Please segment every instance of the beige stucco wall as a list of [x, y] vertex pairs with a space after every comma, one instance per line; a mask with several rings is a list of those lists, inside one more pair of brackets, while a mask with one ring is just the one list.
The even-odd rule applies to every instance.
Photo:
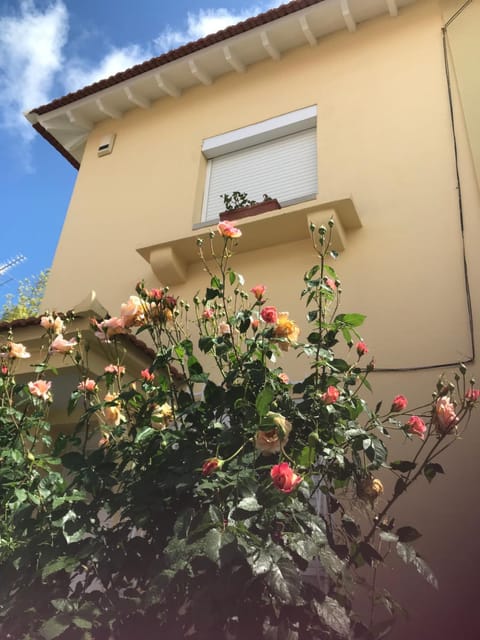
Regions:
[[[280, 61], [265, 61], [240, 74], [232, 72], [208, 87], [195, 87], [178, 99], [168, 98], [155, 103], [150, 110], [136, 110], [98, 126], [90, 136], [53, 266], [44, 303], [47, 309], [73, 307], [92, 288], [113, 316], [141, 278], [149, 285], [158, 284], [148, 265], [134, 249], [192, 234], [192, 224], [199, 220], [206, 163], [200, 152], [202, 139], [316, 103], [317, 119], [319, 201], [328, 202], [351, 196], [364, 226], [347, 234], [347, 246], [336, 265], [345, 290], [343, 309], [367, 313], [368, 319], [363, 335], [380, 368], [407, 368], [465, 360], [471, 356], [454, 159], [441, 38], [442, 15], [436, 0], [425, 0], [402, 11], [398, 18], [385, 17], [360, 25], [356, 33], [341, 32], [285, 55]], [[425, 534], [419, 545], [429, 563], [437, 569], [442, 589], [438, 595], [411, 572], [412, 583], [405, 583], [402, 570], [393, 580], [415, 617], [413, 626], [399, 626], [398, 638], [479, 637], [480, 628], [472, 594], [479, 581], [474, 569], [479, 566], [480, 554], [474, 533], [479, 527], [477, 454], [480, 443], [479, 425], [472, 425], [471, 434], [445, 457], [446, 476], [438, 479], [431, 491], [422, 481], [407, 506], [398, 506], [397, 522], [414, 525]], [[302, 274], [315, 258], [309, 242], [301, 241], [238, 255], [233, 265], [251, 285], [262, 282], [268, 285], [269, 299], [302, 323], [304, 312], [299, 301]], [[475, 324], [480, 316], [478, 239], [480, 202], [462, 110], [469, 110], [455, 96], [465, 221], [466, 252], [470, 273]], [[404, 392], [413, 405], [428, 396], [441, 369], [376, 375], [373, 400]], [[198, 263], [189, 270], [187, 284], [175, 287], [175, 294], [188, 299], [206, 280]], [[99, 159], [95, 154], [100, 137], [112, 131], [117, 135], [113, 154]], [[305, 366], [293, 356], [287, 362], [291, 378], [300, 378]]]

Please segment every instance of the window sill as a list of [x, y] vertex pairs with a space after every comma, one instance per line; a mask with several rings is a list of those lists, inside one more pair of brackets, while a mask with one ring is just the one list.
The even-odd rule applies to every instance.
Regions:
[[[324, 203], [318, 200], [304, 202], [253, 217], [246, 218], [236, 223], [242, 229], [243, 235], [242, 240], [236, 248], [234, 253], [239, 254], [277, 245], [308, 239], [310, 235], [309, 227], [312, 222], [315, 226], [326, 225], [331, 217], [335, 222], [333, 234], [333, 250], [340, 252], [346, 248], [347, 231], [361, 228], [362, 224], [351, 198]], [[208, 237], [209, 230], [216, 230], [216, 223], [201, 228], [186, 236], [176, 238], [166, 242], [138, 248], [138, 253], [150, 264], [153, 271], [162, 284], [174, 285], [186, 282], [189, 266], [201, 261], [196, 248], [196, 239]]]

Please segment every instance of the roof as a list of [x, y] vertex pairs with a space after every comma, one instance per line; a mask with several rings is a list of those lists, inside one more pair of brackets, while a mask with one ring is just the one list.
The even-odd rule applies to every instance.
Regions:
[[340, 29], [356, 30], [358, 24], [383, 14], [397, 15], [400, 8], [417, 0], [293, 0], [287, 3], [200, 39], [177, 48], [33, 109], [25, 115], [33, 127], [75, 167], [79, 167], [89, 133], [97, 123], [108, 118], [119, 119], [132, 108], [149, 108], [156, 100], [167, 97], [177, 97], [196, 84], [210, 85], [220, 76], [233, 71], [243, 74], [250, 65], [267, 58], [278, 60], [289, 49], [307, 45], [315, 46], [320, 38]]

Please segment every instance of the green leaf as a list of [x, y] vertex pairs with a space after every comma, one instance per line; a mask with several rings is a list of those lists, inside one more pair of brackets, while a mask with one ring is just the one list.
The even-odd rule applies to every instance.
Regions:
[[402, 560], [407, 564], [412, 564], [416, 558], [416, 553], [414, 548], [410, 545], [406, 543], [398, 542], [396, 546], [397, 553]]
[[212, 337], [208, 336], [203, 336], [201, 337], [200, 337], [198, 345], [200, 350], [205, 353], [207, 353], [213, 348], [214, 344], [214, 340]]
[[430, 584], [436, 589], [438, 590], [439, 586], [438, 585], [438, 581], [436, 577], [431, 569], [425, 561], [418, 554], [413, 562], [413, 564], [420, 575], [422, 575], [427, 581]]
[[265, 551], [263, 549], [259, 549], [253, 557], [249, 557], [248, 561], [251, 567], [253, 575], [256, 576], [262, 575], [268, 572], [272, 567], [272, 559], [270, 555]]
[[390, 465], [393, 470], [396, 470], [402, 472], [402, 473], [407, 472], [416, 468], [416, 463], [412, 462], [413, 461], [401, 460], [396, 460], [398, 461], [393, 461]]
[[54, 560], [43, 567], [42, 574], [42, 581], [50, 575], [59, 571], [63, 570], [69, 573], [75, 569], [78, 565], [78, 561], [76, 558], [67, 556], [60, 556]]
[[333, 631], [339, 638], [350, 639], [351, 635], [350, 626], [350, 619], [345, 609], [334, 599], [327, 596], [324, 601], [320, 603], [313, 601], [316, 612], [319, 617], [327, 627]]
[[39, 631], [41, 636], [46, 640], [52, 640], [56, 638], [62, 634], [70, 625], [69, 621], [63, 616], [55, 616], [46, 621], [41, 627]]
[[217, 529], [213, 528], [208, 531], [205, 537], [205, 553], [208, 558], [214, 563], [218, 564], [219, 560], [219, 554], [222, 540], [222, 536], [221, 532]]
[[235, 281], [235, 272], [231, 271], [229, 271], [228, 274], [230, 285], [233, 285]]
[[238, 503], [237, 508], [241, 509], [245, 511], [253, 512], [258, 511], [263, 508], [258, 502], [255, 496], [251, 495], [253, 496], [248, 496], [244, 498]]
[[261, 419], [267, 414], [270, 409], [270, 406], [274, 397], [274, 392], [271, 386], [266, 386], [258, 395], [256, 401], [256, 409], [258, 414]]
[[397, 529], [397, 533], [399, 541], [403, 543], [406, 542], [411, 542], [421, 537], [423, 535], [414, 528], [410, 526], [405, 526]]
[[379, 535], [381, 540], [382, 540], [386, 542], [398, 542], [398, 537], [395, 533], [388, 531], [380, 531]]
[[61, 456], [62, 463], [67, 469], [74, 470], [79, 470], [85, 466], [85, 459], [81, 453], [75, 452], [70, 452]]
[[266, 575], [266, 581], [273, 593], [280, 602], [284, 604], [295, 604], [300, 595], [301, 585], [301, 575], [292, 563], [285, 558], [280, 558], [277, 564], [272, 566], [270, 570]]
[[340, 314], [335, 318], [335, 322], [338, 322], [346, 325], [350, 327], [357, 327], [362, 325], [366, 317], [366, 316], [361, 314], [355, 313], [351, 313], [349, 314]]
[[383, 558], [374, 547], [369, 544], [365, 542], [360, 542], [358, 546], [358, 550], [365, 561], [366, 561], [371, 567], [374, 561], [382, 562]]
[[92, 624], [89, 619], [78, 617], [80, 616], [74, 616], [72, 620], [73, 624], [76, 626], [81, 629], [90, 629], [92, 628]]
[[438, 473], [444, 474], [444, 469], [440, 464], [436, 463], [427, 463], [424, 468], [423, 472], [427, 480], [430, 482], [433, 480]]

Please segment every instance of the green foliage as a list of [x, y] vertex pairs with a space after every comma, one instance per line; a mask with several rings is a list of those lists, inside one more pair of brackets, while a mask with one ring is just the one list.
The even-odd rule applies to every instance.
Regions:
[[40, 272], [37, 276], [25, 278], [19, 282], [17, 294], [10, 293], [5, 295], [5, 301], [2, 309], [0, 313], [0, 320], [9, 322], [16, 319], [33, 317], [38, 315], [42, 299], [44, 294], [48, 279], [49, 271], [45, 270]]
[[[394, 529], [393, 507], [419, 477], [431, 480], [444, 470], [435, 460], [452, 443], [479, 395], [465, 388], [465, 369], [456, 378], [456, 388], [442, 382], [431, 402], [411, 411], [370, 409], [361, 394], [373, 365], [359, 362], [368, 349], [360, 342], [347, 359], [336, 357], [333, 348], [343, 340], [350, 347], [365, 316], [337, 313], [340, 292], [336, 272], [325, 262], [330, 256], [331, 225], [311, 231], [320, 262], [305, 275], [303, 292], [310, 328], [306, 341], [300, 344], [297, 325], [289, 316], [265, 306], [262, 287], [256, 287], [253, 296], [243, 289], [243, 278], [228, 266], [235, 240], [228, 237], [212, 238], [214, 271], [204, 262], [210, 278], [204, 297], [196, 296], [192, 306], [173, 297], [167, 289], [147, 289], [140, 283], [119, 316], [96, 324], [111, 362], [101, 377], [90, 378], [81, 343], [63, 341], [63, 319], [45, 318], [45, 360], [33, 369], [29, 386], [16, 381], [16, 360], [28, 356], [12, 338], [0, 347], [0, 636], [20, 640], [86, 640], [112, 637], [129, 640], [140, 633], [145, 638], [305, 640], [385, 637], [397, 608], [389, 593], [375, 593], [375, 576], [392, 550], [435, 586], [434, 574], [412, 546], [421, 534], [409, 523]], [[50, 360], [56, 349], [79, 370], [79, 385], [64, 403], [82, 414], [71, 434], [52, 435], [47, 413], [57, 386]], [[119, 333], [148, 331], [155, 346], [155, 358], [133, 387], [122, 369]], [[287, 349], [295, 349], [304, 359], [307, 377], [292, 388], [277, 361]], [[368, 586], [367, 572], [372, 573], [372, 618], [361, 621], [352, 604], [356, 581]], [[388, 461], [387, 436], [396, 435], [410, 440], [412, 459]], [[379, 504], [384, 488], [378, 473], [392, 473], [396, 479], [394, 491]], [[376, 620], [376, 604], [386, 607], [392, 616]], [[197, 326], [198, 345], [189, 336], [192, 322]], [[318, 568], [315, 580], [305, 575], [308, 568]], [[324, 496], [329, 510], [316, 507]]]

